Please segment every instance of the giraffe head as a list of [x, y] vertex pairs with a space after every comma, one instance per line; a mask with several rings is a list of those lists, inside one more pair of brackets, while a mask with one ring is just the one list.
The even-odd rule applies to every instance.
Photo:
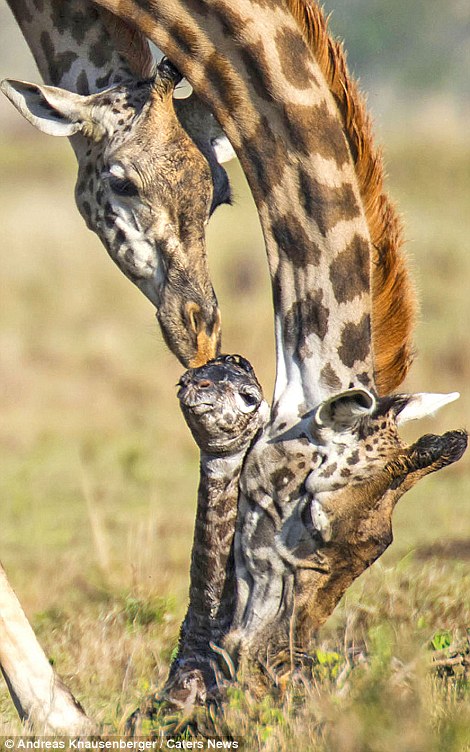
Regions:
[[317, 448], [316, 464], [305, 483], [306, 492], [322, 503], [346, 486], [349, 492], [357, 486], [365, 489], [369, 483], [372, 492], [379, 477], [385, 482], [388, 477], [390, 489], [395, 490], [407, 479], [406, 491], [424, 475], [435, 471], [459, 458], [458, 447], [463, 451], [466, 445], [463, 432], [451, 432], [446, 439], [432, 435], [422, 436], [413, 446], [405, 446], [399, 435], [399, 428], [408, 421], [425, 417], [458, 398], [459, 393], [443, 394], [402, 394], [376, 398], [372, 392], [361, 388], [351, 388], [327, 399], [319, 405], [307, 419], [309, 438]]
[[202, 154], [180, 124], [174, 110], [172, 93], [182, 76], [164, 59], [150, 79], [134, 80], [86, 97], [61, 89], [15, 81], [5, 81], [0, 85], [3, 91], [27, 120], [45, 133], [71, 137], [79, 162], [76, 196], [77, 205], [89, 228], [96, 232], [121, 270], [138, 286], [157, 308], [157, 315], [166, 343], [185, 366], [197, 366], [214, 357], [220, 348], [220, 316], [207, 265], [204, 230], [210, 215], [218, 205], [230, 200], [228, 180], [222, 167]]
[[399, 499], [423, 477], [460, 459], [467, 446], [466, 431], [451, 431], [441, 436], [426, 434], [408, 447], [399, 436], [399, 429], [406, 421], [426, 416], [457, 398], [459, 394], [441, 395], [395, 395], [379, 398], [366, 389], [354, 388], [331, 396], [289, 430], [273, 432], [268, 426], [262, 439], [257, 442], [246, 458], [240, 486], [241, 498], [236, 542], [238, 603], [234, 629], [227, 639], [226, 646], [234, 656], [247, 649], [264, 654], [289, 644], [294, 614], [298, 644], [305, 645], [311, 635], [328, 617], [350, 584], [385, 551], [392, 541], [391, 513]]
[[239, 355], [222, 355], [199, 368], [187, 371], [179, 381], [178, 396], [183, 414], [196, 442], [202, 451], [212, 455], [223, 456], [232, 455], [246, 450], [257, 431], [265, 424], [268, 416], [268, 407], [263, 398], [261, 387], [249, 362]]

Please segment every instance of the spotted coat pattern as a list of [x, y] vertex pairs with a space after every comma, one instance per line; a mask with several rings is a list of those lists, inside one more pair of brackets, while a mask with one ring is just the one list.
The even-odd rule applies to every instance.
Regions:
[[217, 677], [214, 668], [217, 656], [216, 650], [231, 625], [236, 597], [234, 572], [233, 541], [238, 498], [238, 484], [244, 458], [251, 442], [267, 421], [269, 410], [263, 399], [262, 390], [248, 361], [235, 355], [220, 357], [199, 368], [187, 371], [180, 380], [178, 396], [184, 416], [200, 449], [200, 477], [195, 528], [191, 562], [191, 579], [188, 610], [181, 631], [177, 658], [173, 661], [163, 694], [166, 701], [179, 709], [189, 709], [188, 704], [203, 705], [216, 689]]
[[[236, 149], [254, 195], [265, 237], [273, 290], [277, 351], [277, 377], [271, 420], [248, 454], [240, 480], [241, 500], [236, 534], [237, 614], [226, 645], [234, 657], [241, 646], [259, 652], [269, 664], [269, 646], [296, 643], [295, 614], [299, 623], [320, 624], [333, 609], [347, 587], [388, 545], [391, 539], [390, 514], [398, 498], [422, 476], [456, 460], [466, 448], [466, 434], [457, 431], [440, 437], [427, 436], [406, 448], [398, 437], [396, 415], [406, 400], [376, 402], [371, 329], [371, 239], [344, 124], [337, 107], [337, 101], [290, 8], [294, 1], [258, 0], [162, 0], [157, 7], [153, 0], [98, 0], [103, 5], [133, 22], [168, 54], [210, 106]], [[352, 404], [354, 420], [326, 426], [316, 420], [336, 393], [339, 403]], [[309, 600], [316, 605], [316, 619], [307, 619]], [[357, 416], [353, 404], [360, 393]]]
[[[145, 0], [100, 0], [100, 4], [131, 20], [167, 53], [209, 105], [236, 149], [256, 201], [265, 237], [275, 304], [277, 350], [277, 376], [273, 409], [299, 416], [330, 394], [332, 380], [345, 388], [352, 382], [374, 388], [371, 337], [370, 267], [371, 251], [370, 236], [352, 158], [336, 102], [291, 12], [283, 2], [243, 0], [235, 5], [221, 0], [170, 0], [158, 4], [158, 23], [154, 4]], [[355, 268], [346, 290], [344, 280], [351, 266]], [[330, 376], [325, 381], [322, 376], [325, 366]]]
[[[82, 118], [80, 130], [71, 139], [79, 164], [76, 192], [77, 205], [89, 228], [98, 234], [112, 258], [127, 277], [138, 286], [157, 308], [157, 315], [167, 344], [185, 365], [197, 365], [216, 355], [220, 344], [220, 316], [207, 265], [204, 235], [205, 226], [212, 211], [230, 198], [227, 175], [217, 162], [210, 141], [214, 119], [196, 100], [176, 106], [199, 149], [180, 124], [174, 108], [171, 93], [181, 77], [169, 64], [152, 71], [152, 61], [147, 42], [140, 40], [143, 51], [140, 67], [148, 71], [147, 77], [135, 74], [129, 61], [116, 49], [107, 18], [99, 8], [87, 0], [8, 0], [32, 52], [45, 82], [87, 98], [76, 98], [78, 117]], [[62, 117], [60, 106], [45, 98], [43, 110]], [[33, 90], [40, 97], [40, 86]]]

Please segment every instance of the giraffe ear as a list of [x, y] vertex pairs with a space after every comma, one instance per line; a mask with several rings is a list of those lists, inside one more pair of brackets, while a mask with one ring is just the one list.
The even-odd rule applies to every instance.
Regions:
[[433, 414], [442, 407], [458, 399], [461, 395], [457, 392], [446, 394], [420, 393], [402, 397], [397, 400], [398, 408], [396, 418], [397, 425], [401, 425], [411, 420], [419, 419]]
[[317, 426], [321, 428], [327, 427], [340, 432], [350, 429], [358, 420], [370, 414], [375, 410], [376, 404], [376, 400], [373, 394], [367, 390], [362, 388], [353, 388], [337, 394], [320, 404], [315, 413], [314, 420]]
[[[57, 136], [71, 136], [80, 131], [86, 131], [88, 136], [95, 129], [90, 117], [90, 105], [86, 97], [56, 87], [42, 86], [21, 81], [5, 79], [0, 84], [0, 88], [21, 114], [33, 125], [46, 134]], [[98, 138], [99, 133], [93, 133], [93, 136]]]

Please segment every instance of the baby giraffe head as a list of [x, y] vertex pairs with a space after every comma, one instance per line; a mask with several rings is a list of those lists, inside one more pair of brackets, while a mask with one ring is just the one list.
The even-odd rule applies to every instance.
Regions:
[[47, 134], [71, 137], [79, 162], [76, 196], [77, 205], [89, 228], [95, 231], [120, 269], [139, 287], [155, 306], [164, 337], [169, 347], [185, 366], [198, 366], [217, 355], [220, 345], [220, 316], [207, 265], [204, 231], [210, 215], [218, 205], [230, 200], [228, 180], [222, 167], [202, 154], [180, 124], [173, 106], [173, 90], [182, 77], [167, 60], [162, 60], [150, 79], [134, 79], [90, 96], [84, 96], [58, 88], [8, 80], [2, 82], [1, 89], [28, 121]]
[[419, 478], [459, 459], [466, 446], [466, 433], [462, 431], [452, 431], [442, 436], [426, 435], [410, 446], [405, 445], [399, 435], [399, 428], [408, 421], [425, 417], [458, 398], [458, 393], [444, 394], [402, 394], [377, 398], [366, 389], [353, 388], [329, 398], [319, 405], [310, 420], [309, 435], [319, 449], [318, 466], [306, 479], [306, 490], [318, 498], [324, 498], [346, 486], [349, 494], [355, 486], [388, 484], [390, 489], [397, 490], [406, 480], [406, 490], [416, 483]]
[[183, 414], [197, 444], [204, 453], [219, 456], [227, 456], [246, 451], [256, 433], [266, 422], [268, 415], [268, 405], [263, 399], [261, 387], [249, 362], [239, 355], [223, 355], [198, 368], [187, 371], [180, 380], [178, 394]]

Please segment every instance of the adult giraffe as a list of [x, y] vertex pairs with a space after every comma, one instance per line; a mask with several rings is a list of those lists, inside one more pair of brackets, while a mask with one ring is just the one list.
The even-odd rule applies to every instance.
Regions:
[[47, 134], [69, 136], [79, 164], [75, 201], [89, 228], [96, 232], [123, 273], [137, 285], [157, 308], [157, 314], [166, 343], [184, 365], [199, 365], [215, 355], [220, 345], [220, 315], [208, 271], [204, 234], [205, 225], [217, 205], [230, 200], [227, 176], [217, 160], [216, 147], [222, 137], [220, 128], [210, 113], [195, 96], [174, 102], [172, 93], [181, 76], [168, 62], [155, 68], [147, 40], [131, 26], [85, 0], [8, 0], [46, 84], [53, 86], [42, 86], [16, 81], [4, 81], [0, 87], [18, 109], [31, 123]]
[[236, 8], [226, 0], [99, 0], [100, 4], [131, 21], [169, 55], [221, 122], [242, 163], [256, 201], [265, 237], [273, 289], [277, 347], [277, 378], [270, 422], [246, 458], [240, 485], [242, 495], [237, 537], [237, 567], [238, 603], [232, 631], [224, 643], [234, 659], [245, 653], [266, 663], [286, 659], [289, 666], [296, 648], [303, 650], [312, 631], [323, 623], [352, 581], [384, 551], [391, 541], [391, 515], [397, 500], [421, 478], [459, 459], [467, 445], [466, 433], [458, 430], [440, 436], [425, 436], [411, 446], [404, 446], [396, 428], [406, 420], [421, 417], [454, 399], [459, 395], [390, 395], [402, 383], [410, 364], [414, 298], [401, 249], [400, 223], [383, 189], [383, 164], [372, 143], [368, 117], [356, 88], [347, 73], [341, 48], [329, 38], [321, 10], [308, 1], [240, 0]]

